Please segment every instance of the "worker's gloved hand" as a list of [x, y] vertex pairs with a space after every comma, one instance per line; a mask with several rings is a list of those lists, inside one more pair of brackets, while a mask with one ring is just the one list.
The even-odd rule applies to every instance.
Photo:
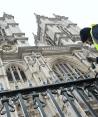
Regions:
[[91, 63], [94, 62], [96, 62], [96, 58], [90, 57], [86, 57], [87, 61]]

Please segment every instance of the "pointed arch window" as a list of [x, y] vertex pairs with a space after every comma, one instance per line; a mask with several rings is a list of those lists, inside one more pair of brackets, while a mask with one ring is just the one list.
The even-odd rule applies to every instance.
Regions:
[[16, 82], [21, 81], [25, 81], [23, 82], [27, 81], [27, 80], [26, 76], [24, 72], [19, 66], [12, 65], [8, 67], [6, 71], [8, 79], [10, 82], [13, 82], [18, 81]]
[[86, 75], [77, 68], [76, 67], [65, 62], [60, 62], [53, 65], [53, 68], [52, 68], [56, 75], [59, 79], [61, 81], [69, 81], [79, 79], [81, 78], [82, 79], [89, 77]]

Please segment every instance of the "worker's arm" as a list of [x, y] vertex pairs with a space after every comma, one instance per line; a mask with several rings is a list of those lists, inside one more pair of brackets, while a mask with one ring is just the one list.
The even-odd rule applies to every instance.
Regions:
[[86, 57], [88, 62], [93, 63], [91, 62], [96, 62], [98, 65], [98, 57], [95, 58], [91, 57]]
[[98, 65], [98, 57], [96, 57], [96, 62]]

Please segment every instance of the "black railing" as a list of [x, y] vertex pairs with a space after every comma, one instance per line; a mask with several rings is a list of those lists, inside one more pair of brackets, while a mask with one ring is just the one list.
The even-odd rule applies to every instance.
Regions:
[[[20, 105], [21, 113], [22, 113], [24, 117], [33, 117], [33, 115], [30, 115], [30, 113], [26, 104], [26, 101], [31, 97], [32, 106], [33, 106], [35, 110], [37, 110], [42, 117], [47, 117], [46, 110], [43, 108], [47, 106], [45, 102], [41, 100], [39, 95], [46, 96], [47, 94], [52, 101], [55, 107], [59, 117], [64, 117], [66, 116], [60, 107], [60, 106], [56, 99], [55, 100], [55, 95], [59, 94], [58, 93], [58, 89], [60, 91], [59, 95], [62, 95], [67, 98], [66, 99], [65, 102], [62, 100], [65, 105], [66, 105], [66, 102], [70, 102], [69, 103], [75, 113], [77, 117], [82, 117], [82, 115], [79, 111], [79, 110], [76, 106], [74, 100], [78, 100], [76, 96], [74, 94], [74, 90], [78, 94], [86, 106], [86, 107], [88, 111], [92, 117], [98, 117], [97, 109], [96, 111], [90, 103], [89, 97], [93, 99], [98, 103], [98, 85], [97, 87], [98, 78], [87, 78], [87, 79], [71, 81], [69, 82], [63, 82], [55, 84], [53, 84], [49, 85], [49, 84], [41, 86], [35, 87], [34, 87], [30, 84], [29, 83], [29, 87], [24, 89], [18, 89], [17, 85], [16, 88], [16, 90], [6, 91], [8, 90], [3, 90], [3, 88], [1, 88], [0, 95], [1, 105], [1, 109], [0, 111], [1, 115], [7, 115], [7, 117], [12, 117], [11, 115], [15, 110], [16, 104], [18, 104]], [[87, 99], [86, 100], [86, 95], [89, 98]], [[87, 114], [85, 110], [83, 111]]]

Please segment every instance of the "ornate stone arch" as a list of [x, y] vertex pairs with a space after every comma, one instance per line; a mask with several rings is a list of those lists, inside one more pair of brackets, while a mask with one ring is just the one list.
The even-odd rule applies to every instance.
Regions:
[[78, 68], [81, 72], [88, 73], [89, 71], [89, 67], [80, 62], [80, 61], [73, 56], [69, 55], [64, 55], [66, 56], [62, 56], [58, 57], [59, 56], [54, 57], [49, 60], [49, 64], [51, 67], [52, 68], [54, 64], [58, 63], [59, 62], [64, 62], [69, 64], [75, 67], [76, 68]]
[[5, 65], [6, 70], [10, 65], [12, 65], [19, 66], [21, 69], [25, 71], [26, 68], [24, 67], [25, 66], [20, 63], [13, 62], [9, 62], [9, 63]]
[[57, 57], [59, 56], [54, 57], [49, 60], [49, 67], [50, 65], [52, 69], [56, 76], [58, 82], [59, 81], [65, 81], [65, 82], [70, 80], [72, 81], [74, 80], [88, 78], [90, 76], [89, 71], [90, 73], [89, 67], [88, 67], [79, 61], [76, 57], [69, 55], [65, 55], [63, 56]]

